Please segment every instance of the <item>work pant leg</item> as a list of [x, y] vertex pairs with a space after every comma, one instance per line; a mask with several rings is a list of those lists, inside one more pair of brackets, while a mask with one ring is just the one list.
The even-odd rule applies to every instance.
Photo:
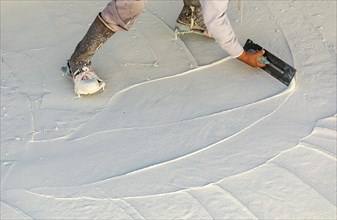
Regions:
[[143, 10], [147, 1], [148, 0], [111, 0], [106, 7], [101, 13], [101, 15], [104, 21], [110, 26], [112, 30], [116, 31], [125, 30], [129, 30], [130, 28], [133, 24], [135, 20], [139, 17]]

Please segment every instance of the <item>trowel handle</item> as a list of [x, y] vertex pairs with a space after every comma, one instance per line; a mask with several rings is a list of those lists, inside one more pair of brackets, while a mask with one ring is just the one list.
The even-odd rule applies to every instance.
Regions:
[[[267, 58], [267, 57], [264, 56], [260, 56], [258, 59], [258, 62], [262, 64], [268, 64], [269, 66], [270, 62]], [[249, 49], [248, 52], [251, 53], [256, 53], [257, 51], [253, 49]]]
[[267, 66], [267, 64], [270, 65], [270, 61], [264, 56], [260, 56], [258, 59], [258, 62], [262, 64], [266, 64]]

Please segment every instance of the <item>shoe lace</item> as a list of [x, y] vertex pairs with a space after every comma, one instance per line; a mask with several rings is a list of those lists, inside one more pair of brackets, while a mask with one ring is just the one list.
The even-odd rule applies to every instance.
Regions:
[[91, 68], [85, 66], [80, 69], [78, 69], [74, 72], [73, 77], [74, 80], [80, 78], [80, 80], [86, 80], [90, 79], [94, 77], [94, 74], [92, 70], [91, 69]]

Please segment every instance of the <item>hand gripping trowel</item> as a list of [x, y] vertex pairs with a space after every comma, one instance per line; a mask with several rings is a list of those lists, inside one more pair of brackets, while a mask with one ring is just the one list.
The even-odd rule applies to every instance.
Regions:
[[278, 58], [274, 55], [257, 44], [255, 44], [252, 40], [248, 39], [244, 45], [244, 49], [245, 51], [254, 53], [263, 49], [265, 52], [265, 54], [259, 58], [259, 62], [265, 64], [267, 65], [261, 69], [265, 71], [280, 81], [288, 87], [290, 83], [295, 75], [296, 71], [293, 67]]

